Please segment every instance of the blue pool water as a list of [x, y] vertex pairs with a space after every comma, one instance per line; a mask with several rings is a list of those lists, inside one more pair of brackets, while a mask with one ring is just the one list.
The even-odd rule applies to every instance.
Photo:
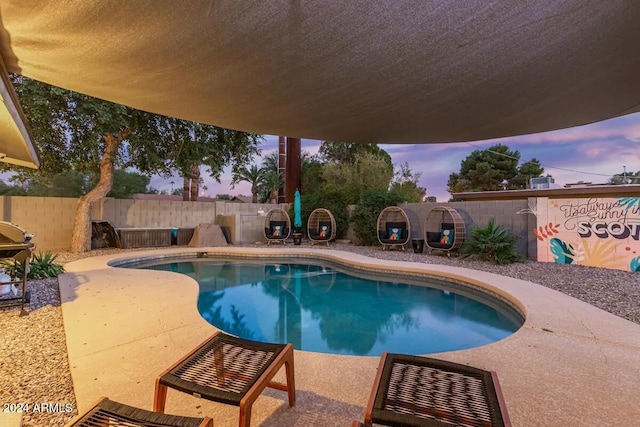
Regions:
[[197, 307], [203, 318], [221, 330], [244, 338], [268, 342], [292, 343], [296, 349], [325, 353], [378, 356], [383, 351], [414, 354], [425, 354], [458, 350], [480, 346], [505, 338], [517, 330], [522, 325], [522, 319], [518, 313], [505, 304], [470, 291], [441, 282], [429, 282], [420, 278], [421, 286], [406, 283], [409, 279], [402, 278], [397, 282], [386, 276], [366, 278], [327, 266], [290, 263], [257, 263], [200, 258], [191, 260], [163, 260], [126, 265], [130, 267], [172, 271], [187, 274], [199, 282], [200, 290]]

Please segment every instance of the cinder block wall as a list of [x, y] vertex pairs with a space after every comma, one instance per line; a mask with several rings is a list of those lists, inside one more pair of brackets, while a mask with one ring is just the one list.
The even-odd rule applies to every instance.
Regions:
[[54, 251], [66, 250], [70, 248], [75, 213], [78, 199], [71, 198], [32, 197], [18, 196], [0, 196], [0, 206], [3, 221], [12, 222], [28, 232], [36, 235], [33, 240], [37, 247], [36, 251]]
[[[288, 210], [288, 205], [250, 204], [223, 202], [192, 202], [113, 199], [109, 198], [93, 206], [92, 220], [111, 222], [116, 228], [194, 227], [201, 223], [210, 223], [224, 218], [224, 225], [231, 226], [234, 243], [249, 243], [264, 240], [263, 233], [265, 216], [258, 213], [261, 208], [265, 213], [276, 207]], [[70, 249], [74, 218], [77, 206], [77, 199], [44, 197], [0, 196], [0, 209], [2, 220], [11, 222], [36, 235], [35, 240], [39, 250], [61, 251]], [[486, 224], [493, 216], [500, 225], [510, 230], [519, 237], [518, 251], [534, 260], [536, 256], [536, 246], [533, 231], [536, 225], [535, 218], [532, 214], [516, 214], [529, 206], [526, 200], [507, 201], [428, 203], [414, 203], [403, 205], [415, 214], [412, 221], [413, 235], [422, 236], [427, 215], [433, 207], [440, 205], [453, 207], [461, 214], [467, 226]], [[347, 235], [354, 238], [350, 230]]]
[[217, 203], [203, 202], [167, 201], [120, 199], [106, 198], [100, 204], [100, 208], [96, 209], [96, 217], [91, 219], [97, 220], [108, 221], [116, 228], [142, 228], [165, 227], [194, 227], [201, 223], [215, 223]]
[[[534, 237], [532, 231], [535, 226], [535, 217], [531, 214], [518, 214], [518, 212], [528, 207], [527, 200], [505, 200], [500, 201], [457, 202], [437, 203], [411, 203], [402, 205], [416, 214], [422, 235], [424, 234], [424, 227], [428, 213], [436, 206], [445, 206], [453, 208], [459, 213], [465, 222], [468, 233], [471, 226], [477, 225], [481, 226], [486, 225], [492, 217], [500, 226], [509, 230], [518, 237], [517, 250], [522, 254], [532, 259], [536, 258], [535, 241], [529, 242]], [[412, 229], [416, 226], [412, 222]]]

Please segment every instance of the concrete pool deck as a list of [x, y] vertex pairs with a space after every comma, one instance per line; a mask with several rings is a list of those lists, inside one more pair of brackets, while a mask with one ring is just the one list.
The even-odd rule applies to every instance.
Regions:
[[[225, 247], [144, 251], [88, 258], [66, 264], [66, 273], [59, 277], [62, 307], [69, 359], [78, 408], [81, 412], [101, 396], [142, 408], [151, 409], [155, 380], [158, 374], [212, 334], [216, 329], [201, 318], [196, 308], [198, 285], [193, 279], [181, 274], [159, 271], [113, 268], [107, 264], [114, 260], [203, 252], [215, 254], [296, 257], [305, 256], [348, 263], [372, 270], [400, 270], [465, 280], [509, 298], [526, 313], [526, 322], [520, 330], [504, 340], [474, 349], [437, 354], [431, 356], [497, 372], [513, 426], [610, 426], [637, 425], [640, 415], [640, 326], [561, 293], [532, 283], [481, 271], [425, 263], [385, 261], [348, 252], [302, 247], [268, 248], [247, 248]], [[342, 356], [295, 351], [296, 405], [289, 409], [284, 392], [267, 389], [253, 406], [252, 426], [349, 426], [352, 419], [362, 420], [378, 363], [379, 357]], [[166, 412], [190, 416], [212, 416], [217, 427], [238, 426], [238, 407], [209, 402], [169, 389]]]

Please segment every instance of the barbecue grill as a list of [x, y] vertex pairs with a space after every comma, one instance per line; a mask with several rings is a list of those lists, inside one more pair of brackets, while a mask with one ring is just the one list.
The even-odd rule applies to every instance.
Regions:
[[34, 236], [13, 223], [0, 221], [0, 259], [11, 259], [18, 263], [22, 264], [22, 278], [16, 277], [8, 281], [0, 281], [0, 285], [21, 285], [21, 295], [13, 298], [4, 298], [0, 299], [0, 307], [19, 306], [24, 310], [24, 304], [29, 301], [29, 296], [26, 290], [26, 281], [28, 270], [28, 262], [35, 247], [31, 240]]

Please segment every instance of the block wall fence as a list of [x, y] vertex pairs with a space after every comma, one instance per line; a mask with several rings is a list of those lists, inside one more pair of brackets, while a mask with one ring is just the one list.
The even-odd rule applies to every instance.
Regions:
[[[93, 206], [91, 217], [93, 221], [107, 221], [117, 228], [194, 227], [201, 223], [216, 223], [229, 227], [233, 244], [250, 243], [263, 240], [264, 213], [275, 207], [288, 208], [286, 204], [277, 205], [227, 202], [202, 202], [162, 201], [107, 198]], [[34, 240], [39, 251], [64, 251], [70, 248], [73, 225], [78, 199], [73, 198], [8, 196], [0, 196], [0, 206], [3, 221], [15, 223], [30, 233], [36, 233]], [[531, 214], [517, 214], [529, 206], [526, 200], [507, 201], [494, 201], [435, 203], [409, 203], [401, 206], [411, 212], [412, 232], [414, 238], [422, 236], [427, 215], [436, 206], [448, 206], [456, 209], [465, 221], [467, 227], [486, 224], [490, 218], [495, 218], [500, 225], [510, 230], [519, 237], [518, 251], [533, 260], [536, 256], [536, 238], [532, 231], [536, 226], [536, 218]], [[354, 238], [353, 231], [348, 231], [347, 238]]]

